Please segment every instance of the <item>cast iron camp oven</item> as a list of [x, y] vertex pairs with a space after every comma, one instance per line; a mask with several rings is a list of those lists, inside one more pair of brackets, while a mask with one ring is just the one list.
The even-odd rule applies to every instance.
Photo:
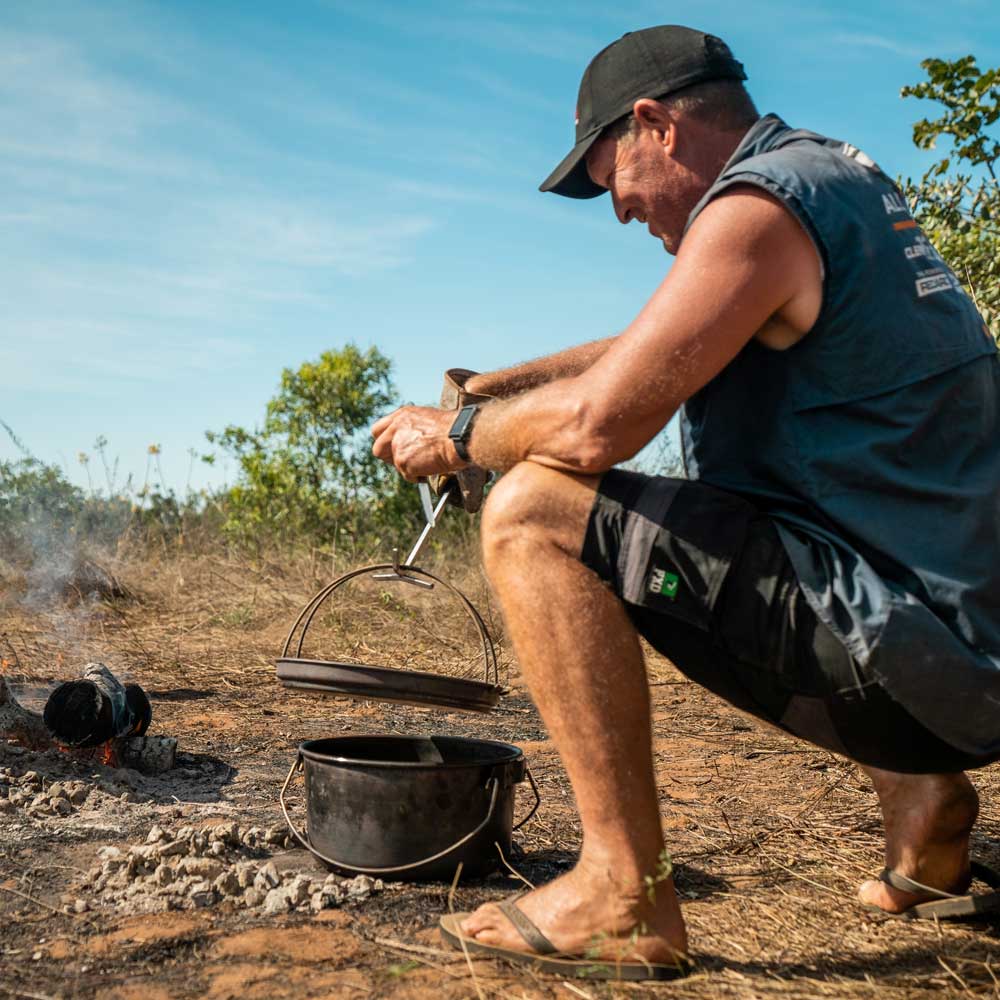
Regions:
[[[395, 562], [368, 566], [346, 573], [323, 588], [307, 603], [292, 626], [277, 664], [277, 677], [285, 687], [312, 690], [358, 698], [410, 703], [485, 712], [495, 707], [503, 690], [499, 681], [499, 665], [496, 650], [481, 615], [465, 595], [451, 584], [423, 569]], [[482, 680], [358, 663], [341, 660], [310, 659], [302, 656], [303, 644], [309, 628], [321, 606], [343, 585], [363, 575], [381, 581], [400, 582], [427, 589], [439, 584], [458, 600], [476, 627], [483, 651]]]
[[[421, 737], [375, 735], [339, 737], [302, 742], [280, 793], [280, 805], [293, 837], [322, 861], [338, 870], [404, 880], [452, 880], [460, 862], [463, 876], [486, 874], [510, 853], [512, 833], [530, 819], [540, 804], [538, 790], [519, 748], [502, 742], [445, 736]], [[304, 769], [307, 822], [307, 832], [299, 832], [290, 816], [286, 796], [298, 770]], [[534, 803], [524, 819], [513, 825], [515, 786], [527, 777], [534, 794]]]

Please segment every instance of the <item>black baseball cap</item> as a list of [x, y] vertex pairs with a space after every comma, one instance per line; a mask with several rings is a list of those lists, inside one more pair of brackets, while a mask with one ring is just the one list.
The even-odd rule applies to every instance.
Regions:
[[644, 97], [659, 98], [695, 84], [716, 79], [743, 80], [747, 78], [742, 64], [734, 58], [728, 46], [718, 37], [679, 25], [663, 25], [627, 33], [597, 54], [586, 68], [580, 84], [576, 114], [576, 141], [572, 150], [540, 186], [539, 190], [582, 199], [599, 196], [607, 190], [590, 180], [584, 157], [606, 126], [630, 113], [636, 100]]

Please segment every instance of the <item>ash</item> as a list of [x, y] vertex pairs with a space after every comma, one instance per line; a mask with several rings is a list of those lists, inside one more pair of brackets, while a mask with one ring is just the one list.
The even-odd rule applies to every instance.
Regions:
[[120, 912], [135, 914], [202, 908], [226, 902], [238, 907], [272, 916], [293, 911], [317, 913], [348, 902], [361, 901], [384, 889], [383, 882], [364, 875], [348, 878], [278, 868], [268, 850], [289, 848], [291, 839], [283, 828], [242, 828], [233, 820], [196, 830], [188, 825], [172, 830], [154, 824], [143, 843], [126, 848], [102, 847], [97, 853], [100, 862], [80, 882], [81, 893], [67, 905], [76, 913], [111, 907]]

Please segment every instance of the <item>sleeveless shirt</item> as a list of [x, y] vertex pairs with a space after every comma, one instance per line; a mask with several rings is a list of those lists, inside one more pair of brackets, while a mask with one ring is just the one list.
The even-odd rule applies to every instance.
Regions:
[[790, 127], [772, 114], [753, 125], [688, 220], [688, 229], [710, 200], [734, 184], [754, 184], [778, 199], [806, 230], [816, 247], [823, 267], [823, 302], [815, 326], [789, 350], [774, 350], [753, 339], [718, 375], [687, 401], [680, 415], [687, 474], [746, 497], [773, 519], [805, 596], [817, 614], [873, 679], [931, 731], [961, 750], [984, 755], [1000, 752], [1000, 363], [995, 345], [972, 300], [917, 226], [898, 188], [867, 156], [848, 144]]

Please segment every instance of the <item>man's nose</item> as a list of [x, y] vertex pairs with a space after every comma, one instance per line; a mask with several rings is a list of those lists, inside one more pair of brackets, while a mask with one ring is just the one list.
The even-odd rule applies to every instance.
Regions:
[[613, 208], [617, 218], [621, 224], [626, 225], [632, 220], [633, 216], [632, 210], [623, 205], [616, 196], [612, 195]]

